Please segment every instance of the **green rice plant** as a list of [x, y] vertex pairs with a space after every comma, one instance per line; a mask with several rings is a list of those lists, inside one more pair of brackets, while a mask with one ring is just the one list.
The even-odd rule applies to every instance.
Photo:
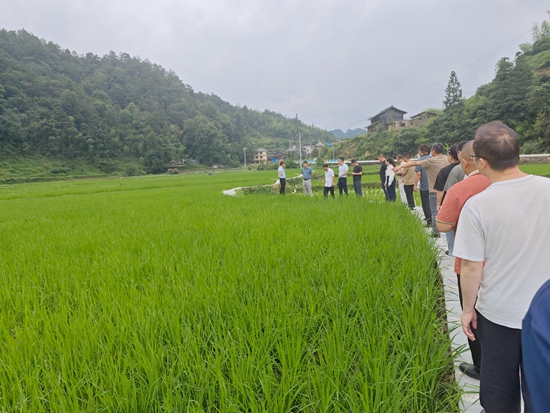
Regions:
[[0, 289], [0, 411], [46, 412], [455, 412], [461, 394], [451, 374], [453, 354], [441, 306], [442, 295], [436, 250], [417, 219], [400, 203], [383, 203], [380, 189], [366, 197], [314, 198], [293, 195], [226, 197], [220, 191], [234, 187], [258, 185], [275, 179], [272, 171], [111, 179], [107, 180], [31, 184], [0, 188]]
[[550, 177], [550, 164], [544, 164], [535, 163], [531, 164], [520, 164], [520, 169], [524, 172], [528, 174], [532, 174], [541, 176]]

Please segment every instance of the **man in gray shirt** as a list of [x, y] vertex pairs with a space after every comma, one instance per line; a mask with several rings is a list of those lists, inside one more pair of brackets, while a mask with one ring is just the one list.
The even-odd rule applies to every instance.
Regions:
[[313, 175], [313, 171], [311, 167], [309, 167], [308, 161], [304, 161], [302, 165], [303, 184], [303, 188], [304, 196], [305, 196], [309, 193], [310, 196], [313, 197], [311, 180]]
[[[462, 149], [468, 141], [462, 141], [457, 144], [457, 152], [459, 164], [452, 169], [446, 181], [443, 190], [443, 194], [447, 193], [452, 186], [464, 179], [466, 175], [463, 168], [462, 163]], [[453, 255], [454, 239], [455, 235], [454, 230], [450, 231], [445, 233], [447, 241], [448, 250], [446, 252], [447, 255]], [[438, 200], [438, 210], [443, 202]]]
[[[414, 191], [418, 191], [418, 183], [420, 183], [420, 187], [421, 203], [427, 226], [430, 227], [432, 226], [432, 217], [430, 205], [429, 200], [429, 189], [426, 171], [420, 166], [415, 166], [416, 178], [415, 180]], [[430, 151], [430, 147], [425, 144], [421, 144], [418, 150], [419, 161], [429, 158], [431, 158]]]
[[461, 165], [462, 159], [462, 149], [464, 145], [467, 141], [462, 141], [457, 144], [457, 149], [459, 164], [453, 168], [446, 181], [443, 191], [446, 192], [455, 184], [463, 180], [465, 176], [464, 170]]

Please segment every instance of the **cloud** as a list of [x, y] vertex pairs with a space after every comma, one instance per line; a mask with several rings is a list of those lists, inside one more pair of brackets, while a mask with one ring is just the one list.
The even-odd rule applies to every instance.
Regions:
[[[414, 114], [428, 107], [440, 107], [449, 73], [455, 69], [467, 95], [473, 93], [478, 86], [491, 80], [496, 62], [502, 56], [514, 56], [519, 44], [530, 40], [529, 31], [533, 24], [546, 18], [546, 5], [538, 0], [515, 1], [511, 0], [440, 0], [398, 1], [394, 2], [347, 0], [271, 0], [159, 0], [155, 1], [97, 0], [93, 2], [61, 0], [8, 0], [0, 5], [0, 26], [10, 30], [23, 28], [39, 36], [82, 54], [89, 52], [104, 54], [112, 50], [146, 58], [176, 72], [184, 82], [201, 91], [216, 94], [229, 102], [263, 110], [267, 108], [292, 117], [297, 113], [304, 122], [330, 129], [365, 126], [367, 117], [392, 104]], [[523, 37], [466, 70], [459, 71], [525, 33]]]

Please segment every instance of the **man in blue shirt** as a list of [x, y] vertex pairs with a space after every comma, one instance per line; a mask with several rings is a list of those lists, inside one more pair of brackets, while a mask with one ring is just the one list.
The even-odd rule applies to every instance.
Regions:
[[[426, 221], [427, 226], [430, 227], [432, 226], [432, 217], [429, 199], [429, 187], [427, 178], [427, 174], [423, 167], [419, 166], [415, 167], [416, 176], [414, 188], [414, 192], [418, 190], [418, 182], [420, 182], [420, 188], [421, 202], [423, 211]], [[427, 144], [423, 144], [419, 146], [419, 156], [418, 161], [425, 160], [423, 159], [431, 158], [430, 152], [430, 148]]]
[[310, 196], [313, 197], [311, 180], [313, 175], [313, 171], [311, 167], [309, 167], [308, 162], [304, 161], [302, 165], [303, 187], [304, 196], [305, 196], [309, 193]]
[[534, 413], [550, 411], [550, 326], [548, 322], [550, 318], [550, 279], [540, 288], [532, 301], [528, 311], [522, 322], [522, 346], [523, 366], [527, 383], [529, 387], [529, 395]]

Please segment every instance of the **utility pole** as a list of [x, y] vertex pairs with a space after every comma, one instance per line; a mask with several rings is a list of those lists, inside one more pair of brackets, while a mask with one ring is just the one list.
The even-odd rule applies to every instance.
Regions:
[[247, 170], [246, 163], [246, 150], [249, 148], [243, 147], [244, 155], [244, 169]]
[[302, 152], [301, 137], [301, 133], [300, 131], [298, 135], [299, 137], [299, 144], [300, 160], [300, 165], [302, 165]]

